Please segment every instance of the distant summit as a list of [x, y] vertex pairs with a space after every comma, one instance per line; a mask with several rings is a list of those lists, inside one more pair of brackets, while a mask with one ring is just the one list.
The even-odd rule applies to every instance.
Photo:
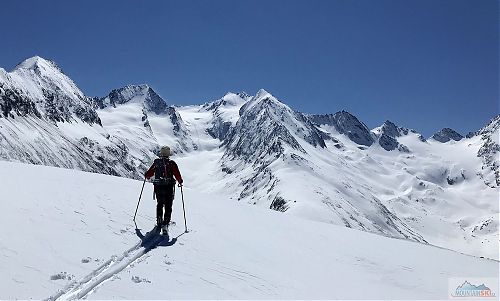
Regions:
[[338, 132], [338, 133], [346, 135], [350, 140], [360, 145], [369, 146], [374, 143], [374, 139], [366, 125], [360, 121], [353, 115], [346, 111], [342, 110], [334, 114], [316, 115], [310, 115], [309, 117], [311, 121], [315, 124], [320, 125], [326, 125], [333, 126]]
[[384, 150], [391, 151], [397, 149], [403, 152], [409, 152], [409, 148], [398, 141], [397, 138], [405, 136], [412, 134], [416, 135], [420, 141], [425, 142], [425, 138], [420, 134], [414, 130], [398, 126], [392, 122], [387, 120], [380, 126], [375, 128], [371, 131], [378, 139], [378, 143]]
[[205, 103], [202, 107], [214, 117], [210, 122], [211, 126], [206, 130], [209, 135], [222, 141], [224, 141], [230, 128], [235, 125], [239, 118], [239, 112], [241, 107], [253, 97], [244, 92], [236, 93], [228, 92], [221, 98], [213, 102]]
[[240, 115], [242, 115], [244, 111], [249, 110], [253, 107], [262, 103], [263, 102], [265, 102], [269, 104], [272, 103], [279, 105], [285, 105], [282, 103], [270, 93], [264, 89], [260, 89], [255, 96], [251, 98], [244, 104], [240, 110]]
[[232, 158], [238, 157], [248, 161], [258, 158], [263, 158], [269, 155], [279, 157], [285, 153], [288, 148], [305, 154], [305, 151], [298, 140], [303, 140], [313, 146], [325, 147], [325, 142], [321, 137], [317, 128], [303, 114], [293, 110], [264, 89], [260, 89], [256, 95], [243, 104], [239, 111], [239, 119], [234, 126], [228, 132], [224, 144], [227, 148], [224, 156]]
[[464, 138], [463, 136], [454, 130], [450, 128], [444, 128], [430, 137], [433, 139], [442, 143], [444, 143], [448, 142], [452, 140], [457, 141], [459, 141]]
[[62, 73], [62, 69], [54, 62], [50, 60], [45, 59], [39, 56], [34, 56], [23, 61], [15, 66], [13, 71], [20, 69], [28, 69], [33, 70], [40, 69], [45, 70], [50, 69], [54, 69]]
[[403, 127], [400, 127], [388, 120], [386, 120], [382, 125], [372, 130], [372, 132], [376, 134], [377, 136], [383, 134], [393, 138], [401, 137], [409, 134], [412, 133], [417, 135], [421, 141], [425, 142], [425, 139], [421, 134], [414, 130]]
[[[158, 118], [162, 118], [167, 117], [161, 123], [164, 132], [155, 134], [165, 135], [177, 138], [175, 142], [170, 139], [164, 140], [163, 144], [167, 144], [167, 141], [179, 151], [185, 151], [195, 146], [188, 132], [185, 124], [175, 107], [170, 105], [147, 84], [142, 84], [138, 85], [130, 85], [120, 88], [114, 89], [105, 97], [99, 99], [95, 99], [95, 105], [101, 115], [108, 113], [116, 115], [113, 119], [106, 115], [109, 123], [110, 119], [114, 122], [121, 114], [130, 114], [139, 119], [143, 127], [149, 129], [148, 135], [153, 135], [150, 139], [155, 140], [151, 123]], [[125, 129], [115, 134], [118, 136], [125, 132]]]
[[480, 129], [477, 133], [477, 135], [490, 135], [494, 133], [500, 129], [500, 114], [490, 120], [487, 125]]
[[98, 107], [102, 109], [109, 106], [115, 107], [118, 105], [127, 103], [132, 102], [136, 102], [143, 103], [145, 108], [149, 111], [151, 111], [157, 114], [166, 113], [168, 106], [165, 100], [158, 95], [149, 85], [145, 84], [140, 85], [128, 85], [122, 88], [114, 89], [105, 97], [100, 99], [96, 102]]
[[39, 118], [44, 118], [54, 122], [71, 122], [76, 120], [80, 120], [90, 124], [100, 124], [100, 120], [92, 105], [92, 100], [83, 93], [69, 77], [65, 75], [59, 67], [53, 62], [37, 56], [25, 60], [17, 65], [10, 73], [0, 69], [0, 108], [4, 117], [16, 118], [14, 116], [33, 116]]

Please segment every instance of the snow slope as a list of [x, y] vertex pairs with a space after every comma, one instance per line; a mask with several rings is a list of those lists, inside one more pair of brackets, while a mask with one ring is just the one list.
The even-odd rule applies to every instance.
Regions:
[[[146, 185], [137, 220], [140, 228], [136, 233], [132, 218], [141, 184], [135, 180], [63, 169], [6, 162], [0, 162], [0, 191], [5, 192], [0, 207], [3, 216], [3, 230], [0, 234], [0, 299], [86, 298], [91, 299], [255, 299], [446, 299], [448, 295], [448, 278], [453, 277], [498, 277], [498, 261], [478, 258], [423, 244], [381, 236], [333, 225], [300, 219], [274, 211], [232, 202], [214, 195], [201, 193], [192, 186], [184, 187], [189, 233], [184, 233], [181, 204], [178, 194], [175, 201], [173, 220], [178, 223], [172, 227], [170, 239], [147, 235], [154, 221], [154, 204], [151, 198], [151, 184]], [[194, 172], [186, 170], [184, 175], [189, 184]]]
[[142, 176], [138, 170], [142, 171], [149, 162], [145, 156], [137, 157], [131, 156], [128, 149], [121, 140], [109, 135], [100, 125], [87, 123], [80, 121], [74, 121], [70, 123], [55, 123], [32, 116], [19, 116], [14, 119], [6, 118], [0, 118], [0, 159], [3, 160], [62, 167], [66, 168], [124, 176], [134, 178], [138, 178]]

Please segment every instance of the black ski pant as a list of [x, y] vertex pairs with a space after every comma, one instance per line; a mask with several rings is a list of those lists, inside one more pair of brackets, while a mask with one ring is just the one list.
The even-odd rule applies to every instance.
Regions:
[[157, 202], [157, 208], [156, 212], [157, 220], [157, 225], [161, 226], [164, 225], [168, 225], [171, 220], [172, 207], [175, 191], [175, 185], [167, 185], [165, 186], [155, 186], [155, 191]]

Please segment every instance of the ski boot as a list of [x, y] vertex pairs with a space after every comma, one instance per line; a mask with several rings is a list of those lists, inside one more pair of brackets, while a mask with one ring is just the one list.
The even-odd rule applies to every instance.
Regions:
[[167, 223], [163, 223], [162, 227], [161, 228], [162, 235], [168, 236], [168, 228], [169, 224]]
[[157, 221], [156, 225], [154, 229], [156, 233], [160, 233], [162, 229], [162, 227], [164, 224], [164, 223], [161, 217], [157, 217]]

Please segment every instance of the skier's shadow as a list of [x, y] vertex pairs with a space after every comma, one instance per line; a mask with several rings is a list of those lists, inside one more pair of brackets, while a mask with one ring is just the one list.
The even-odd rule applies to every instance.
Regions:
[[183, 233], [174, 238], [170, 239], [170, 236], [162, 235], [156, 231], [156, 227], [151, 230], [145, 234], [141, 233], [141, 229], [135, 228], [136, 235], [141, 239], [141, 245], [147, 252], [158, 247], [166, 247], [174, 245], [177, 241], [178, 237], [179, 237], [185, 233]]

